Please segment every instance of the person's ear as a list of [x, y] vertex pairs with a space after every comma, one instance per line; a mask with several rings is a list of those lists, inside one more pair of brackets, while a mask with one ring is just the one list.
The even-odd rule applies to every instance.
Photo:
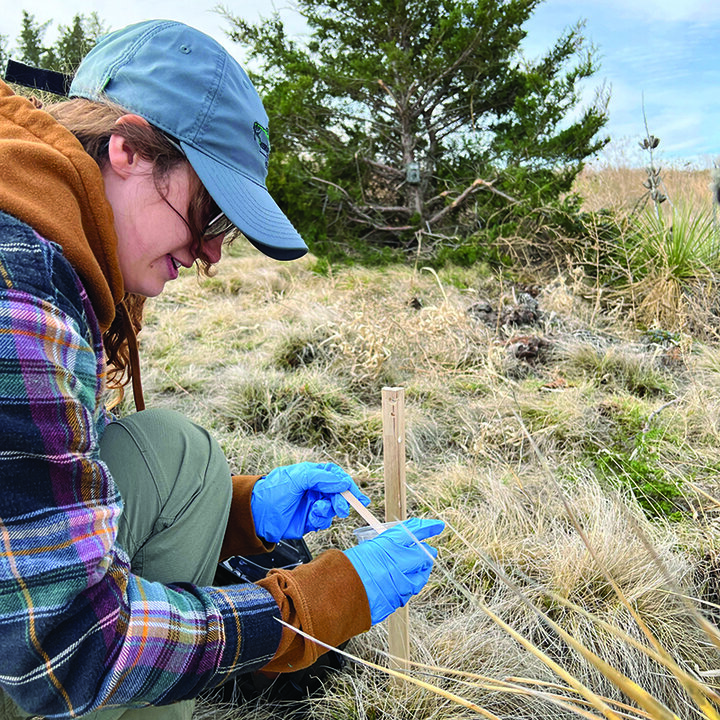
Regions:
[[[113, 133], [110, 138], [108, 148], [108, 155], [109, 163], [113, 170], [123, 177], [130, 175], [137, 170], [138, 166], [142, 159], [135, 151], [127, 140], [122, 135]], [[130, 124], [149, 126], [149, 123], [143, 117], [133, 114], [127, 114], [120, 117], [116, 122], [117, 125]]]

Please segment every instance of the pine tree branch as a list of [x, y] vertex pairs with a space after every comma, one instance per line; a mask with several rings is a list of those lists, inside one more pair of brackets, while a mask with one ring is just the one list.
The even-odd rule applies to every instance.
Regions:
[[411, 231], [416, 230], [416, 227], [411, 225], [399, 226], [380, 225], [374, 222], [368, 222], [359, 218], [348, 218], [353, 222], [370, 226], [373, 229], [382, 232], [386, 232], [397, 233], [405, 231]]
[[[482, 31], [478, 30], [472, 42], [467, 45], [454, 61], [435, 77], [431, 79], [420, 94], [416, 103], [417, 106], [423, 106], [429, 99], [434, 90], [442, 85], [449, 78], [453, 78], [459, 68], [475, 50], [477, 43], [482, 40]], [[429, 101], [432, 108], [445, 97], [448, 93], [437, 93], [438, 100]]]
[[518, 200], [497, 189], [488, 181], [478, 178], [469, 186], [449, 205], [439, 211], [428, 220], [428, 225], [433, 225], [438, 222], [449, 213], [456, 209], [478, 190], [483, 189], [487, 190], [502, 197], [512, 203], [518, 203]]
[[410, 209], [401, 206], [357, 205], [346, 190], [339, 185], [330, 181], [314, 176], [311, 179], [317, 182], [333, 187], [342, 193], [346, 199], [348, 205], [357, 217], [350, 217], [349, 219], [354, 222], [366, 225], [378, 231], [395, 233], [415, 229], [413, 225], [397, 226], [392, 226], [385, 224], [380, 224], [373, 218], [367, 214], [366, 210], [370, 210], [383, 213], [397, 213], [410, 215]]
[[395, 213], [409, 216], [412, 214], [410, 208], [403, 206], [388, 206], [373, 204], [368, 204], [356, 207], [364, 211], [373, 211], [381, 213]]
[[380, 173], [391, 177], [400, 178], [404, 177], [405, 173], [399, 169], [366, 157], [360, 156], [361, 160], [372, 167]]
[[357, 217], [349, 218], [355, 222], [366, 224], [378, 230], [385, 230], [392, 231], [402, 229], [413, 229], [412, 226], [400, 228], [391, 228], [387, 226], [377, 224], [376, 220], [365, 211], [372, 210], [386, 212], [397, 211], [409, 214], [409, 210], [402, 207], [398, 208], [382, 206], [365, 205], [365, 206], [358, 205], [344, 188], [337, 184], [316, 176], [312, 176], [311, 180], [333, 187], [343, 194], [349, 207]]

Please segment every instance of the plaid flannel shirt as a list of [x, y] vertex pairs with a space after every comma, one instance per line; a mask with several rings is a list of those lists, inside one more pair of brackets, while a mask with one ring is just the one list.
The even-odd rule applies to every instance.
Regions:
[[279, 608], [268, 591], [254, 585], [213, 588], [153, 583], [131, 574], [127, 556], [114, 543], [122, 503], [107, 468], [99, 459], [98, 442], [107, 421], [102, 404], [104, 361], [101, 334], [91, 305], [79, 279], [57, 245], [38, 236], [30, 227], [0, 212], [0, 648], [0, 685], [25, 711], [51, 717], [75, 716], [102, 706], [164, 704], [196, 696], [205, 687], [218, 684], [236, 672], [256, 670], [272, 659], [280, 640]]

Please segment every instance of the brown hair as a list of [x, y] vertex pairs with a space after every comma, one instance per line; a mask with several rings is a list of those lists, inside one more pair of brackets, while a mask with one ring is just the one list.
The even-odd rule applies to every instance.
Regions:
[[[179, 165], [188, 161], [177, 146], [162, 132], [153, 126], [135, 123], [116, 123], [128, 111], [111, 102], [96, 102], [83, 99], [73, 99], [48, 105], [43, 108], [78, 138], [87, 153], [103, 168], [108, 161], [108, 145], [112, 134], [123, 136], [140, 156], [153, 163], [153, 179], [160, 195], [165, 198], [169, 173]], [[119, 308], [111, 325], [103, 337], [108, 369], [107, 381], [110, 388], [121, 388], [131, 380], [129, 338], [132, 333], [131, 343], [141, 327], [145, 297], [127, 292], [122, 302], [124, 309]], [[210, 273], [211, 264], [202, 254], [202, 230], [214, 211], [214, 203], [194, 171], [191, 176], [197, 188], [191, 187], [191, 199], [187, 220], [179, 209], [173, 208], [189, 227], [197, 248], [199, 269], [206, 274]]]

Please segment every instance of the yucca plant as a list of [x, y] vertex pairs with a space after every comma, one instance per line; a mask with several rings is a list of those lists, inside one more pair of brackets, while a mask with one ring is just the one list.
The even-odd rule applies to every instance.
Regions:
[[667, 275], [677, 280], [684, 280], [703, 276], [720, 269], [720, 238], [711, 207], [699, 207], [686, 204], [675, 204], [665, 213], [657, 213], [654, 208], [648, 208], [634, 219], [632, 237], [638, 248], [633, 263], [639, 276]]
[[636, 322], [643, 326], [676, 329], [682, 327], [688, 316], [688, 288], [697, 281], [704, 283], [713, 278], [720, 269], [720, 236], [712, 207], [680, 203], [660, 210], [657, 206], [648, 207], [640, 213], [629, 218], [627, 230], [619, 246], [614, 253], [616, 268], [622, 268], [625, 278], [622, 291], [624, 297], [631, 297]]

